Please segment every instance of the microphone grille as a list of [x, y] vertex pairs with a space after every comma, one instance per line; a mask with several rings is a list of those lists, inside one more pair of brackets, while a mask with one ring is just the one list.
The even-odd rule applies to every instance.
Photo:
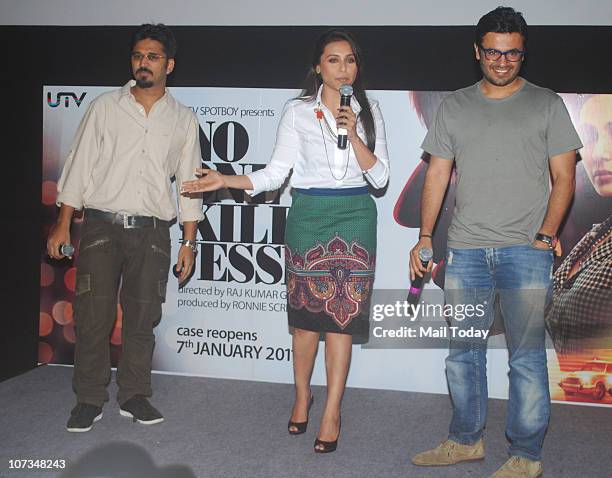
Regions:
[[351, 85], [345, 84], [347, 85], [342, 85], [339, 89], [340, 94], [343, 96], [352, 96], [353, 92], [353, 88]]
[[60, 247], [60, 253], [65, 256], [71, 256], [74, 254], [75, 250], [74, 246], [71, 245], [73, 244], [62, 244]]
[[419, 251], [419, 259], [424, 262], [426, 262], [430, 261], [433, 257], [433, 252], [431, 248], [421, 248]]

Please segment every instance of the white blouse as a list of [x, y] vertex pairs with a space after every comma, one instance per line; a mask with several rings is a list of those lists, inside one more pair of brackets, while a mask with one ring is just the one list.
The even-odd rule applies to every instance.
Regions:
[[[389, 177], [389, 163], [384, 122], [378, 103], [370, 99], [370, 105], [374, 121], [376, 138], [374, 153], [378, 161], [367, 171], [362, 171], [350, 145], [344, 150], [337, 148], [337, 141], [328, 130], [324, 119], [317, 119], [316, 110], [321, 109], [332, 131], [337, 134], [336, 122], [333, 114], [321, 101], [321, 86], [315, 101], [306, 101], [295, 99], [288, 101], [281, 116], [274, 148], [270, 162], [265, 168], [251, 173], [247, 175], [253, 184], [253, 190], [246, 192], [252, 195], [280, 188], [292, 169], [293, 173], [290, 180], [290, 185], [295, 188], [333, 188], [337, 189], [357, 187], [367, 185], [366, 180], [374, 187], [379, 189], [385, 186]], [[362, 122], [358, 120], [357, 135], [366, 143], [366, 138]], [[351, 107], [356, 115], [362, 110], [354, 95], [351, 100]]]

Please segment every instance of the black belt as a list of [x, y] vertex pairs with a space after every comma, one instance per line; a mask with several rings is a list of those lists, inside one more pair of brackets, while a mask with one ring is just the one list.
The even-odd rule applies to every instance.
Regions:
[[120, 225], [127, 229], [132, 228], [136, 228], [151, 227], [155, 228], [162, 227], [169, 227], [170, 222], [153, 217], [147, 216], [131, 216], [119, 213], [108, 212], [95, 209], [85, 209], [85, 217], [101, 220], [108, 223]]

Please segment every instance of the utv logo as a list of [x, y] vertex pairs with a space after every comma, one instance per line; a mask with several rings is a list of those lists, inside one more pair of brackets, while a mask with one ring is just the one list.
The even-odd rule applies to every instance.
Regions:
[[59, 92], [56, 96], [55, 101], [53, 101], [51, 92], [48, 92], [47, 97], [47, 102], [50, 107], [58, 107], [61, 103], [63, 97], [64, 101], [64, 106], [67, 108], [70, 104], [71, 97], [78, 108], [85, 97], [87, 93], [83, 92], [79, 98], [76, 93], [70, 92]]

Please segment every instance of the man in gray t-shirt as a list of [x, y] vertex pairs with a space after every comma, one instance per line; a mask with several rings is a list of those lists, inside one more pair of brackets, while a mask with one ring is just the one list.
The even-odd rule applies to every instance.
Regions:
[[542, 225], [550, 194], [549, 158], [578, 149], [582, 146], [562, 99], [554, 92], [534, 85], [526, 80], [518, 78], [518, 89], [505, 98], [489, 98], [483, 92], [480, 82], [447, 96], [438, 109], [435, 121], [421, 147], [432, 156], [455, 162], [457, 172], [456, 203], [451, 225], [448, 232], [448, 246], [459, 248], [500, 247], [531, 243]]
[[518, 75], [525, 54], [527, 27], [521, 14], [508, 7], [499, 7], [481, 18], [476, 29], [475, 54], [483, 74], [482, 81], [446, 96], [421, 147], [431, 155], [421, 199], [421, 225], [419, 241], [411, 252], [411, 277], [420, 276], [426, 271], [417, 256], [421, 248], [432, 248], [432, 234], [454, 163], [457, 172], [456, 203], [448, 235], [445, 284], [445, 301], [458, 311], [477, 311], [464, 319], [451, 319], [451, 339], [446, 371], [453, 410], [448, 439], [436, 448], [416, 455], [413, 459], [415, 465], [447, 465], [484, 458], [483, 434], [487, 407], [486, 339], [461, 339], [458, 332], [480, 332], [481, 337], [492, 326], [494, 303], [502, 311], [510, 357], [510, 384], [506, 434], [510, 442], [510, 458], [493, 476], [497, 478], [517, 476], [536, 477], [542, 474], [541, 449], [550, 414], [550, 402], [544, 341], [544, 305], [550, 284], [555, 236], [572, 198], [574, 187], [575, 151], [582, 146], [561, 98], [552, 91], [533, 85]]

